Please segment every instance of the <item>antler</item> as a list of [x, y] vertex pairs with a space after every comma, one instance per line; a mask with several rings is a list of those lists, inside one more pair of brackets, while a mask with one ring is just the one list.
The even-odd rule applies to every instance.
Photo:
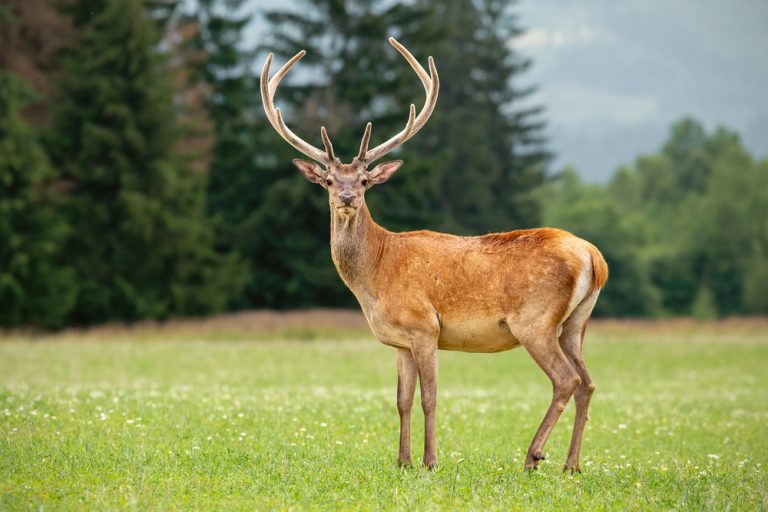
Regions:
[[432, 56], [428, 58], [429, 75], [408, 50], [391, 36], [389, 42], [407, 61], [418, 76], [422, 83], [426, 92], [426, 101], [418, 116], [415, 115], [415, 104], [410, 104], [409, 115], [405, 128], [400, 132], [385, 142], [371, 150], [367, 150], [368, 142], [370, 138], [370, 122], [366, 127], [365, 135], [361, 144], [360, 151], [357, 158], [367, 164], [380, 158], [413, 137], [427, 122], [435, 107], [439, 90], [439, 78]]
[[[367, 164], [380, 158], [413, 137], [427, 122], [435, 107], [439, 90], [439, 79], [432, 56], [428, 58], [429, 75], [407, 49], [392, 37], [388, 40], [407, 61], [418, 76], [426, 92], [425, 103], [417, 117], [414, 104], [410, 105], [408, 120], [403, 130], [382, 144], [368, 151], [372, 125], [368, 122], [361, 144], [357, 159]], [[273, 101], [276, 90], [281, 80], [295, 63], [301, 59], [306, 53], [303, 49], [293, 57], [269, 80], [269, 72], [273, 57], [272, 52], [268, 56], [261, 73], [260, 86], [263, 105], [268, 119], [277, 132], [293, 147], [313, 160], [326, 164], [336, 161], [331, 142], [324, 127], [321, 127], [321, 135], [325, 151], [319, 149], [301, 139], [286, 126], [279, 108], [275, 107]]]
[[289, 60], [270, 80], [269, 73], [273, 57], [272, 52], [268, 55], [261, 73], [260, 86], [263, 105], [268, 119], [275, 130], [293, 147], [311, 159], [326, 164], [333, 162], [335, 158], [332, 145], [324, 127], [321, 128], [321, 136], [325, 148], [325, 152], [313, 146], [300, 138], [287, 127], [283, 119], [279, 108], [275, 107], [273, 101], [276, 90], [281, 80], [295, 63], [301, 59], [306, 53], [303, 49]]

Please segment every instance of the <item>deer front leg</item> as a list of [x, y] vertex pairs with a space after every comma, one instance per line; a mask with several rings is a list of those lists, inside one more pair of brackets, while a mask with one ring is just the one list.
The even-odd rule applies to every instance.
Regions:
[[420, 382], [421, 401], [425, 420], [425, 433], [423, 465], [432, 470], [437, 467], [437, 460], [435, 430], [435, 419], [437, 395], [437, 343], [429, 343], [424, 345], [416, 344], [412, 348], [412, 352]]
[[400, 467], [412, 464], [411, 458], [410, 441], [410, 430], [411, 414], [417, 376], [417, 371], [413, 356], [410, 350], [397, 348], [397, 370], [398, 374], [397, 397], [397, 404], [400, 420], [400, 430], [399, 453], [397, 462]]

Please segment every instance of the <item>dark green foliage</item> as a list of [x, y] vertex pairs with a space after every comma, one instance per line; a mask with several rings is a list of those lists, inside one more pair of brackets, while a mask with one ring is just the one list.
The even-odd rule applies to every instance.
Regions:
[[651, 316], [659, 312], [659, 299], [657, 290], [652, 286], [647, 266], [640, 257], [638, 249], [644, 242], [628, 217], [623, 217], [620, 205], [599, 185], [583, 185], [573, 170], [568, 169], [558, 179], [544, 187], [540, 192], [545, 208], [545, 224], [566, 229], [593, 243], [600, 249], [608, 264], [610, 275], [608, 285], [602, 293], [595, 311], [595, 316]]
[[307, 265], [307, 254], [315, 254], [317, 247], [327, 246], [327, 236], [322, 236], [322, 230], [307, 231], [308, 224], [299, 224], [295, 230], [292, 222], [306, 205], [291, 199], [297, 196], [307, 197], [307, 190], [290, 163], [291, 150], [275, 140], [277, 136], [264, 117], [258, 87], [258, 78], [253, 75], [252, 51], [242, 48], [243, 31], [251, 16], [241, 15], [243, 0], [218, 1], [198, 0], [188, 18], [199, 26], [197, 32], [190, 42], [190, 49], [205, 56], [193, 67], [194, 76], [210, 88], [207, 104], [213, 122], [215, 139], [211, 154], [210, 177], [208, 186], [209, 210], [217, 221], [216, 247], [222, 250], [233, 250], [243, 255], [248, 263], [250, 277], [244, 276], [245, 292], [232, 302], [235, 307], [269, 306], [278, 308], [318, 303], [320, 298], [312, 295], [313, 303], [306, 298], [315, 288], [313, 282], [317, 276], [315, 269]]
[[19, 80], [0, 71], [0, 325], [7, 327], [25, 324], [52, 327], [60, 326], [73, 303], [73, 275], [62, 259], [61, 248], [68, 227], [56, 209], [53, 185], [54, 172], [33, 128], [19, 116], [19, 110], [30, 98]]
[[721, 314], [730, 315], [744, 312], [767, 313], [765, 296], [767, 283], [765, 273], [768, 250], [768, 162], [755, 163], [742, 147], [735, 136], [726, 137], [724, 132], [720, 131], [713, 136], [731, 142], [724, 145], [712, 164], [711, 176], [705, 193], [691, 201], [688, 217], [691, 233], [688, 249], [692, 268], [703, 278], [713, 292], [717, 309]]
[[[210, 313], [233, 307], [351, 306], [355, 302], [336, 274], [329, 253], [329, 217], [326, 193], [306, 181], [290, 163], [298, 154], [276, 134], [263, 115], [253, 50], [243, 46], [253, 3], [246, 0], [79, 0], [65, 3], [77, 38], [53, 66], [41, 66], [38, 74], [59, 88], [37, 108], [53, 107], [51, 115], [26, 115], [30, 119], [52, 119], [42, 146], [38, 128], [18, 114], [27, 99], [22, 87], [4, 71], [0, 80], [0, 326], [31, 324], [44, 326]], [[508, 230], [545, 224], [568, 229], [598, 245], [608, 261], [611, 275], [595, 314], [615, 316], [767, 314], [768, 306], [768, 161], [755, 161], [728, 129], [709, 131], [690, 117], [675, 124], [661, 149], [619, 169], [607, 186], [583, 184], [572, 170], [542, 184], [546, 161], [541, 108], [521, 106], [532, 89], [520, 86], [530, 62], [509, 49], [508, 41], [521, 30], [506, 1], [466, 0], [391, 2], [380, 0], [323, 0], [302, 3], [297, 10], [265, 12], [272, 31], [260, 37], [261, 49], [276, 52], [272, 73], [301, 48], [309, 52], [281, 86], [276, 99], [295, 132], [320, 147], [319, 126], [327, 126], [338, 154], [347, 162], [356, 153], [366, 121], [374, 122], [372, 146], [403, 128], [410, 102], [421, 106], [425, 95], [416, 75], [386, 40], [397, 36], [424, 65], [433, 54], [442, 81], [438, 106], [424, 130], [388, 158], [406, 160], [402, 171], [366, 197], [376, 220], [393, 231], [427, 228], [465, 234]], [[0, 7], [0, 23], [14, 22], [8, 10]]]
[[240, 287], [241, 270], [234, 256], [221, 256], [213, 251], [213, 231], [205, 216], [205, 176], [185, 170], [183, 157], [173, 152], [178, 133], [171, 101], [171, 89], [156, 49], [158, 41], [153, 22], [146, 17], [140, 0], [114, 1], [107, 3], [86, 27], [81, 38], [65, 57], [65, 71], [60, 86], [60, 100], [56, 103], [51, 141], [52, 152], [70, 184], [66, 207], [74, 231], [67, 247], [80, 285], [72, 320], [78, 323], [119, 319], [158, 318], [221, 311]]

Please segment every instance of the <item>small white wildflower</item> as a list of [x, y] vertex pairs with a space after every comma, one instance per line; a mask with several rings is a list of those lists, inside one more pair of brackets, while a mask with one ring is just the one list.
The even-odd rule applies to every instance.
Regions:
[[707, 457], [711, 459], [717, 460], [720, 459], [720, 456], [716, 454], [708, 454]]
[[627, 427], [627, 425], [622, 423], [618, 425], [618, 428], [621, 429], [626, 429]]
[[327, 427], [328, 425], [327, 423], [323, 422], [319, 424], [321, 425], [319, 426], [323, 427]]

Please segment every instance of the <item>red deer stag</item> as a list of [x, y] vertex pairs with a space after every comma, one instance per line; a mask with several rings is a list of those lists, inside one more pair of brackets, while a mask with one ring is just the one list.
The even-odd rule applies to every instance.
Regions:
[[295, 159], [294, 163], [308, 180], [329, 190], [332, 259], [343, 281], [356, 296], [372, 331], [381, 343], [397, 348], [397, 405], [400, 417], [399, 465], [410, 465], [410, 420], [416, 381], [418, 376], [425, 423], [424, 465], [432, 469], [436, 465], [435, 418], [437, 387], [437, 350], [493, 353], [523, 346], [553, 383], [552, 401], [526, 454], [525, 469], [535, 469], [544, 457], [544, 445], [571, 396], [575, 396], [576, 411], [571, 443], [563, 471], [579, 472], [579, 454], [591, 396], [595, 388], [582, 357], [583, 334], [597, 298], [607, 279], [607, 264], [595, 246], [567, 232], [550, 228], [530, 229], [481, 236], [463, 237], [428, 231], [393, 233], [373, 222], [363, 196], [369, 188], [388, 181], [404, 162], [398, 161], [384, 162], [369, 170], [370, 165], [411, 138], [425, 125], [436, 105], [439, 81], [433, 58], [429, 56], [427, 72], [405, 47], [392, 38], [388, 40], [417, 73], [426, 91], [426, 102], [417, 116], [413, 103], [404, 129], [380, 145], [369, 150], [372, 123], [367, 124], [357, 156], [347, 165], [336, 157], [325, 127], [320, 128], [324, 151], [297, 137], [286, 125], [279, 109], [274, 106], [274, 96], [280, 81], [305, 52], [296, 54], [270, 79], [271, 53], [267, 58], [261, 74], [261, 94], [268, 121], [290, 145], [314, 161]]

